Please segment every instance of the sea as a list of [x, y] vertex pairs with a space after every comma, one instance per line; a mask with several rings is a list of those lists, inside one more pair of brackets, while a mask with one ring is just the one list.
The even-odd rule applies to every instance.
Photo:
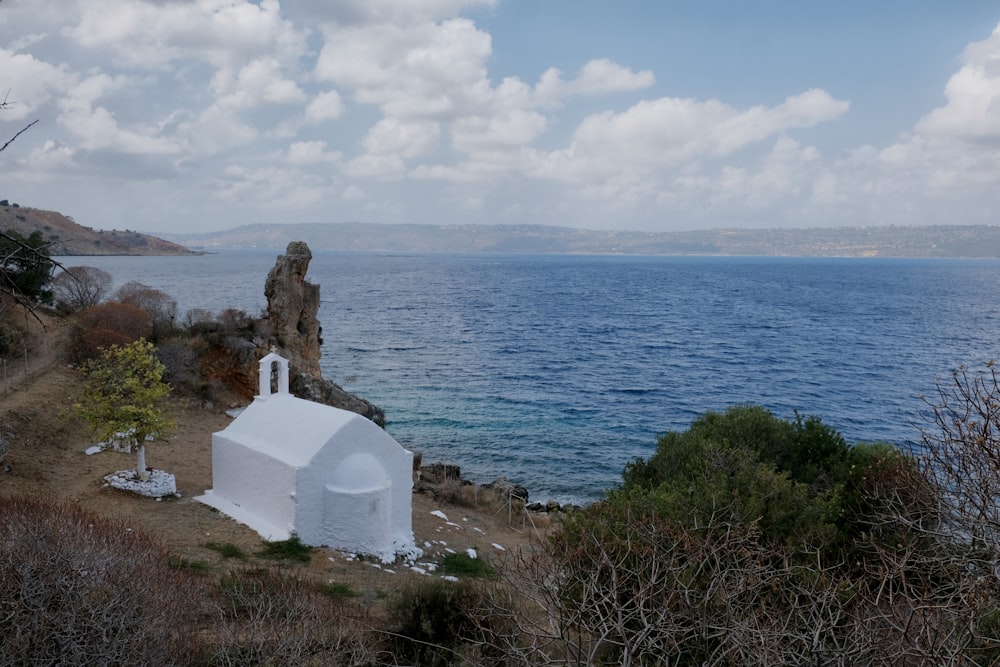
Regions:
[[[483, 483], [503, 476], [527, 488], [532, 500], [587, 504], [618, 484], [626, 462], [653, 454], [660, 434], [683, 430], [700, 414], [742, 404], [762, 405], [780, 417], [817, 416], [851, 442], [884, 441], [909, 449], [932, 427], [926, 402], [960, 365], [976, 370], [1000, 355], [1000, 260], [890, 259], [366, 253], [314, 251], [307, 278], [321, 286], [322, 366], [324, 377], [384, 408], [388, 432], [406, 448], [421, 452], [424, 461], [457, 464], [466, 478]], [[265, 310], [264, 281], [280, 250], [253, 249], [180, 257], [59, 257], [66, 266], [93, 265], [111, 273], [117, 286], [133, 280], [166, 292], [178, 302], [179, 310], [240, 308], [255, 316]]]

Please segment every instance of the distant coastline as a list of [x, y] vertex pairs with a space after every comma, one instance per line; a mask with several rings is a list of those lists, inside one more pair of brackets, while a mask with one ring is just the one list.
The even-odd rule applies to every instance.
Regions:
[[721, 229], [679, 232], [646, 232], [589, 230], [545, 225], [421, 225], [350, 222], [327, 223], [253, 224], [216, 232], [193, 234], [161, 233], [162, 237], [186, 246], [209, 252], [218, 249], [284, 249], [290, 241], [306, 241], [313, 250], [392, 252], [461, 252], [652, 255], [926, 258], [1000, 258], [1000, 225], [839, 227], [807, 229]]
[[717, 229], [674, 232], [647, 232], [580, 229], [553, 225], [436, 225], [351, 222], [252, 224], [214, 232], [146, 234], [130, 230], [104, 230], [78, 225], [70, 216], [0, 200], [0, 232], [14, 232], [27, 236], [37, 231], [48, 244], [53, 256], [168, 255], [199, 255], [227, 249], [254, 249], [283, 251], [291, 241], [304, 241], [314, 250], [381, 252], [721, 256], [885, 258], [1000, 258], [1000, 225], [856, 226], [789, 229]]

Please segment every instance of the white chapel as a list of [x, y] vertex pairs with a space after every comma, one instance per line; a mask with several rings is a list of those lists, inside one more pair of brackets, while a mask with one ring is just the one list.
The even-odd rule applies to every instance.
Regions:
[[[212, 436], [213, 488], [198, 499], [252, 528], [267, 540], [283, 540], [295, 535], [307, 545], [323, 546], [390, 559], [413, 544], [411, 508], [413, 455], [380, 427], [356, 413], [297, 398], [289, 392], [288, 361], [273, 352], [260, 360], [259, 393], [251, 404], [226, 428]], [[277, 388], [272, 392], [272, 375], [277, 366]]]

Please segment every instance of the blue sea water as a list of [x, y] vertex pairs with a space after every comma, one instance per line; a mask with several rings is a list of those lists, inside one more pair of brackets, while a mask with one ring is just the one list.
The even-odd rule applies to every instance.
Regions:
[[[485, 482], [503, 474], [528, 488], [533, 499], [586, 502], [615, 484], [626, 461], [653, 453], [658, 434], [683, 429], [700, 413], [742, 403], [761, 404], [783, 418], [816, 414], [852, 442], [881, 440], [909, 447], [929, 425], [921, 395], [933, 395], [935, 382], [962, 364], [975, 368], [998, 356], [1000, 262], [991, 260], [931, 260], [511, 255], [378, 254], [315, 252], [307, 278], [322, 287], [323, 375], [385, 409], [389, 432], [406, 447], [423, 452], [424, 460], [460, 464], [466, 477]], [[231, 251], [197, 257], [66, 257], [67, 265], [94, 265], [111, 272], [118, 284], [135, 279], [175, 296], [181, 310], [239, 308], [256, 315], [265, 304], [262, 284], [279, 251]]]

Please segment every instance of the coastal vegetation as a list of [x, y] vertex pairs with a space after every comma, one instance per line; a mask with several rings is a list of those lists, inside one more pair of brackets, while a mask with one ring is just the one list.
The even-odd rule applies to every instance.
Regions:
[[[701, 414], [684, 429], [662, 434], [652, 455], [631, 461], [599, 502], [560, 515], [525, 549], [479, 558], [457, 552], [442, 557], [435, 572], [376, 595], [302, 570], [317, 555], [292, 539], [256, 553], [221, 538], [198, 536], [205, 548], [226, 563], [220, 568], [164, 548], [161, 538], [101, 517], [59, 498], [0, 495], [0, 664], [18, 664], [24, 655], [43, 663], [126, 649], [150, 664], [559, 665], [996, 664], [1000, 659], [1000, 590], [996, 574], [1000, 552], [1000, 440], [1000, 382], [992, 362], [981, 369], [959, 369], [929, 397], [921, 447], [908, 452], [884, 443], [850, 443], [815, 415], [781, 419], [759, 405], [741, 405]], [[170, 296], [133, 282], [98, 304], [63, 305], [70, 358], [104, 377], [91, 401], [97, 403], [124, 380], [140, 376], [190, 399], [209, 401], [223, 391], [224, 377], [200, 375], [215, 345], [241, 350], [240, 339], [257, 334], [255, 320], [241, 311], [179, 313]], [[120, 369], [112, 357], [132, 352], [141, 365]], [[465, 499], [467, 489], [456, 480], [451, 498]], [[138, 414], [157, 410], [156, 393]], [[149, 431], [143, 421], [132, 432]]]

